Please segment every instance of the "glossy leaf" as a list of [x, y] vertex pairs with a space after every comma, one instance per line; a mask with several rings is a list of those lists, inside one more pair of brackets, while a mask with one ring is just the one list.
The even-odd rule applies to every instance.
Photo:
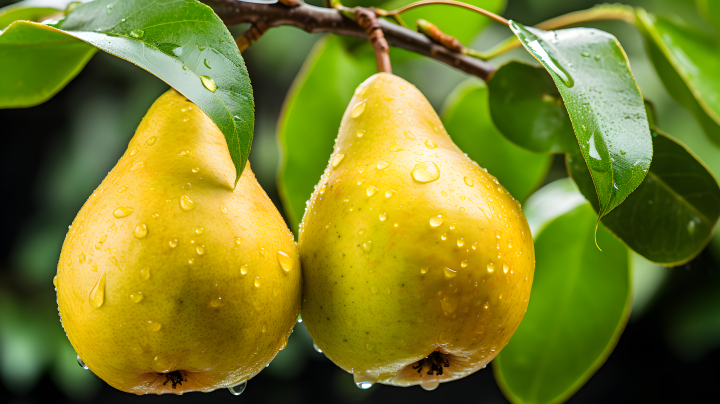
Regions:
[[681, 105], [688, 109], [700, 123], [706, 133], [716, 144], [720, 144], [720, 78], [717, 74], [720, 69], [720, 40], [700, 32], [693, 28], [677, 24], [668, 19], [650, 14], [642, 9], [637, 9], [636, 14], [637, 25], [644, 37], [649, 56], [661, 80], [671, 96]]
[[[416, 29], [416, 19], [425, 19], [431, 22], [437, 26], [444, 32], [455, 37], [467, 46], [473, 38], [478, 33], [492, 21], [488, 18], [468, 10], [464, 10], [456, 7], [445, 5], [430, 5], [412, 9], [401, 14], [402, 19], [414, 30]], [[501, 15], [505, 8], [506, 0], [469, 0], [464, 2], [470, 4]], [[415, 0], [390, 0], [379, 7], [389, 11], [402, 7], [415, 2]]]
[[546, 174], [551, 160], [550, 156], [533, 153], [517, 146], [503, 137], [493, 124], [488, 107], [488, 86], [483, 82], [472, 78], [459, 85], [448, 97], [443, 108], [443, 123], [454, 142], [470, 157], [498, 179], [509, 192], [519, 201], [523, 201], [539, 186]]
[[338, 130], [342, 116], [357, 86], [377, 71], [374, 56], [370, 47], [361, 46], [356, 48], [361, 54], [352, 54], [345, 45], [346, 39], [335, 36], [330, 36], [320, 40], [307, 58], [290, 91], [287, 95], [278, 126], [279, 136], [283, 154], [278, 181], [278, 186], [288, 220], [292, 229], [296, 231], [305, 209], [305, 205], [327, 164]]
[[600, 217], [604, 216], [617, 206], [642, 182], [652, 157], [652, 144], [643, 100], [629, 66], [626, 55], [615, 37], [605, 32], [594, 29], [576, 28], [553, 31], [543, 31], [511, 22], [510, 27], [523, 45], [550, 73], [566, 105], [584, 159], [589, 167], [600, 204]]
[[[697, 158], [679, 142], [660, 132], [653, 132], [654, 156], [650, 170], [641, 185], [619, 206], [600, 221], [633, 250], [651, 261], [666, 265], [679, 265], [692, 259], [707, 245], [720, 215], [720, 188], [715, 178]], [[584, 163], [575, 156], [567, 159], [568, 169], [581, 191], [597, 210], [597, 200], [592, 190], [592, 181]]]
[[25, 0], [0, 8], [0, 30], [4, 29], [11, 23], [18, 20], [25, 20], [37, 22], [41, 21], [51, 15], [56, 14], [65, 9], [70, 2], [67, 0]]
[[505, 395], [512, 403], [561, 403], [580, 388], [605, 361], [613, 349], [628, 319], [631, 299], [629, 250], [602, 227], [597, 230], [597, 240], [604, 248], [599, 252], [593, 238], [597, 216], [588, 204], [583, 204], [551, 221], [535, 238], [536, 266], [532, 292], [527, 312], [510, 341], [493, 362], [494, 376]]
[[539, 153], [554, 153], [574, 151], [578, 148], [571, 123], [561, 97], [551, 77], [540, 67], [535, 67], [519, 62], [510, 62], [497, 70], [488, 84], [489, 92], [489, 104], [493, 122], [506, 138], [525, 149]]
[[532, 195], [523, 206], [523, 210], [531, 230], [534, 237], [540, 233], [546, 225], [556, 218], [588, 202], [579, 191], [576, 185], [568, 176], [548, 184], [543, 187], [534, 193]]
[[[252, 141], [254, 121], [254, 103], [247, 70], [231, 35], [217, 15], [207, 6], [192, 0], [165, 2], [157, 0], [129, 0], [120, 2], [111, 0], [97, 0], [77, 7], [64, 19], [51, 25], [17, 21], [9, 26], [0, 37], [0, 63], [6, 68], [0, 79], [0, 88], [9, 89], [1, 92], [0, 107], [18, 107], [34, 105], [44, 101], [57, 91], [79, 71], [88, 59], [92, 50], [86, 43], [131, 62], [159, 77], [200, 107], [213, 121], [224, 134], [235, 167], [238, 179], [246, 163]], [[63, 71], [67, 75], [53, 74], [59, 64], [67, 67]]]

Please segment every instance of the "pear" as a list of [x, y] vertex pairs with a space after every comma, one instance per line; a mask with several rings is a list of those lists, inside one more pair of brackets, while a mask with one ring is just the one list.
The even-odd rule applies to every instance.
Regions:
[[399, 386], [420, 385], [429, 390], [437, 387], [439, 383], [459, 379], [486, 366], [508, 342], [527, 309], [535, 263], [531, 231], [518, 203], [490, 174], [461, 152], [449, 137], [433, 108], [415, 87], [397, 76], [380, 72], [359, 85], [343, 117], [330, 162], [306, 207], [297, 244], [304, 273], [302, 318], [317, 346], [338, 366], [353, 374], [359, 387], [366, 388], [377, 382]]
[[280, 215], [255, 178], [248, 164], [235, 186], [235, 171], [224, 136], [201, 109], [172, 89], [156, 100], [142, 121], [123, 156], [80, 210], [66, 237], [54, 281], [62, 324], [78, 356], [78, 361], [116, 389], [137, 394], [205, 391], [235, 386], [236, 390], [266, 366], [286, 343], [299, 313], [302, 276], [294, 239]]

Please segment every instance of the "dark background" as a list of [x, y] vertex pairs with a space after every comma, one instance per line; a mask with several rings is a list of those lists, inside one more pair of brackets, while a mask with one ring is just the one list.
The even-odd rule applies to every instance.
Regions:
[[[52, 282], [64, 234], [78, 210], [124, 151], [146, 109], [168, 87], [157, 78], [127, 62], [101, 52], [96, 55], [79, 76], [51, 100], [34, 108], [0, 111], [1, 140], [0, 171], [4, 179], [0, 197], [0, 401], [10, 403], [61, 402], [261, 402], [289, 404], [319, 402], [455, 402], [506, 403], [489, 368], [428, 393], [420, 388], [400, 388], [377, 385], [366, 391], [356, 388], [351, 377], [312, 349], [312, 342], [303, 325], [299, 323], [287, 346], [266, 370], [250, 381], [244, 394], [237, 398], [224, 390], [207, 394], [195, 393], [183, 396], [137, 397], [115, 390], [76, 364], [75, 354], [60, 326]], [[698, 258], [683, 267], [665, 268], [638, 261], [633, 278], [634, 301], [632, 318], [610, 358], [570, 402], [720, 402], [720, 348], [720, 240], [719, 236]], [[253, 85], [256, 102], [256, 132], [250, 159], [258, 180], [282, 212], [275, 185], [279, 153], [275, 127], [284, 97], [318, 35], [309, 35], [291, 28], [272, 29], [244, 55]], [[717, 177], [720, 173], [720, 149], [707, 142], [693, 117], [670, 99], [647, 58], [640, 37], [635, 28], [619, 21], [587, 24], [614, 33], [626, 49], [641, 90], [658, 108], [659, 126], [694, 149]], [[595, 1], [536, 0], [510, 0], [504, 16], [530, 25], [566, 12], [591, 7]], [[452, 88], [467, 76], [430, 60], [418, 61], [415, 83], [438, 109]], [[706, 26], [690, 1], [647, 0], [625, 2], [687, 22], [703, 30]], [[472, 45], [482, 50], [510, 34], [508, 30], [496, 24], [488, 27]], [[567, 176], [559, 158], [548, 175], [548, 180]], [[521, 49], [494, 62], [499, 64], [510, 58], [529, 58]], [[234, 27], [233, 34], [242, 33], [242, 27]], [[0, 7], [13, 2], [0, 0]], [[427, 75], [427, 82], [416, 79]]]

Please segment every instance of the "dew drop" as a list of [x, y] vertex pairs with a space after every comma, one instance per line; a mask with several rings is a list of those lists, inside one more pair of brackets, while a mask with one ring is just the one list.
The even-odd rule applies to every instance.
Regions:
[[228, 389], [232, 395], [237, 396], [241, 395], [244, 391], [247, 385], [247, 381], [244, 381], [234, 386], [229, 387]]
[[387, 216], [387, 214], [385, 213], [380, 213], [379, 215], [379, 219], [381, 222], [386, 220]]
[[202, 235], [204, 232], [204, 228], [200, 227], [198, 228], [196, 228], [195, 233], [199, 235]]
[[474, 182], [472, 178], [465, 176], [464, 179], [465, 184], [470, 187], [472, 187], [474, 186]]
[[419, 162], [412, 171], [411, 175], [415, 181], [422, 183], [428, 183], [437, 180], [440, 176], [440, 172], [436, 164], [432, 162]]
[[133, 30], [130, 32], [130, 36], [136, 39], [140, 39], [144, 37], [144, 31], [140, 29], [135, 29], [137, 30]]
[[222, 207], [221, 210], [222, 213], [225, 214], [228, 212], [228, 208], [226, 207]]
[[241, 276], [242, 276], [246, 275], [249, 271], [249, 267], [247, 263], [240, 268], [240, 272]]
[[379, 169], [381, 170], [389, 166], [389, 163], [382, 161], [384, 162], [379, 162], [377, 165], [377, 169]]
[[98, 271], [98, 268], [97, 263], [92, 263], [94, 264], [90, 267], [91, 271], [96, 272]]
[[214, 92], [217, 90], [217, 86], [214, 80], [208, 76], [202, 75], [201, 74], [200, 78], [204, 87], [206, 87], [209, 91]]
[[256, 277], [254, 281], [254, 286], [257, 288], [261, 287], [260, 286], [260, 281], [259, 277]]
[[378, 190], [378, 188], [374, 186], [371, 185], [367, 187], [366, 192], [367, 196], [373, 196]]
[[440, 384], [440, 382], [436, 380], [432, 381], [424, 380], [422, 380], [420, 384], [421, 387], [426, 391], [432, 391], [438, 388]]
[[442, 225], [443, 223], [443, 219], [442, 215], [436, 215], [438, 216], [433, 216], [430, 218], [429, 223], [432, 228], [436, 228]]
[[462, 247], [465, 243], [463, 238], [461, 238], [457, 240], [457, 245], [458, 247]]
[[79, 262], [80, 264], [84, 263], [84, 262], [86, 259], [86, 257], [84, 253], [80, 253], [79, 256]]
[[376, 286], [372, 286], [371, 289], [371, 293], [373, 294], [377, 294], [378, 292], [378, 287]]
[[357, 103], [352, 109], [350, 114], [351, 118], [358, 118], [364, 111], [366, 106], [366, 102], [362, 100], [362, 102]]
[[461, 265], [461, 268], [465, 268], [469, 265], [468, 264], [467, 260], [463, 260], [465, 261], [462, 261], [460, 265]]
[[332, 167], [335, 168], [341, 163], [345, 156], [344, 154], [337, 154], [333, 156], [331, 163]]
[[106, 7], [106, 14], [109, 15], [113, 13], [113, 4], [108, 4]]
[[118, 261], [116, 257], [112, 256], [107, 259], [116, 266], [118, 265]]
[[293, 267], [293, 261], [291, 257], [289, 255], [282, 251], [278, 251], [277, 254], [278, 260], [280, 265], [282, 269], [285, 273], [289, 273]]
[[452, 269], [448, 267], [445, 267], [443, 271], [445, 276], [445, 278], [452, 278], [456, 276], [457, 275], [457, 271]]
[[366, 390], [372, 387], [376, 381], [376, 379], [365, 375], [353, 374], [354, 380], [355, 383], [357, 387], [361, 389]]
[[137, 225], [134, 231], [134, 236], [139, 239], [141, 239], [147, 236], [148, 232], [147, 226], [142, 223]]
[[137, 291], [139, 292], [131, 293], [129, 295], [130, 300], [134, 303], [138, 303], [143, 300], [143, 296], [142, 292], [141, 292]]
[[490, 261], [491, 262], [488, 262], [487, 266], [487, 270], [490, 274], [491, 273], [494, 271], [494, 264]]
[[162, 328], [162, 324], [158, 321], [152, 320], [149, 320], [145, 321], [145, 327], [147, 331], [152, 332], [157, 332]]
[[113, 216], [116, 218], [123, 218], [128, 216], [132, 214], [134, 210], [131, 208], [124, 205], [123, 206], [116, 208], [113, 212]]
[[95, 309], [99, 309], [103, 304], [104, 302], [105, 292], [106, 274], [104, 271], [100, 276], [96, 284], [91, 291], [89, 295], [89, 303], [91, 307]]
[[366, 346], [366, 350], [368, 351], [372, 351], [374, 348], [375, 344], [371, 343], [367, 343]]
[[391, 101], [395, 99], [395, 97], [389, 94], [386, 94], [383, 98], [387, 101]]
[[124, 186], [122, 186], [118, 188], [117, 192], [120, 193], [121, 193], [128, 189], [128, 187]]
[[392, 190], [388, 190], [387, 192], [386, 190], [385, 197], [388, 198], [394, 195], [395, 193], [396, 192]]
[[54, 286], [57, 287], [58, 285], [57, 275], [53, 277], [53, 281], [52, 281]]
[[177, 247], [178, 243], [177, 239], [173, 239], [174, 240], [170, 240], [168, 243], [171, 249]]
[[235, 241], [238, 245], [242, 243], [242, 238], [240, 237], [236, 237]]
[[505, 262], [503, 262], [503, 271], [506, 275], [508, 273], [509, 269], [509, 265]]
[[205, 251], [204, 246], [198, 246], [196, 249], [197, 254], [199, 255], [203, 255]]
[[420, 273], [424, 275], [425, 274], [428, 272], [429, 268], [430, 267], [423, 267], [420, 269]]
[[156, 143], [157, 138], [156, 136], [152, 136], [146, 141], [145, 145], [150, 146], [154, 145], [155, 141]]
[[192, 171], [190, 172], [194, 173], [198, 173], [200, 169], [199, 167], [196, 167], [190, 170]]
[[185, 211], [190, 211], [194, 209], [195, 205], [193, 201], [186, 195], [182, 195], [180, 199], [180, 207]]
[[316, 352], [321, 353], [322, 353], [322, 351], [313, 340], [313, 348]]
[[401, 85], [399, 87], [402, 91], [406, 91], [407, 90], [407, 86]]
[[441, 236], [441, 240], [445, 241], [447, 238], [447, 234], [445, 233], [444, 232]]
[[[87, 370], [89, 369], [87, 365], [84, 362], [78, 354], [77, 357], [77, 362], [79, 366], [85, 370]], [[108, 7], [110, 7], [109, 5]]]
[[362, 244], [362, 247], [365, 252], [370, 252], [372, 249], [372, 241], [367, 241]]
[[139, 274], [141, 279], [144, 281], [145, 281], [149, 280], [150, 276], [150, 267], [145, 267], [141, 269]]
[[424, 143], [427, 148], [430, 149], [434, 149], [438, 147], [436, 143], [429, 139], [427, 139]]

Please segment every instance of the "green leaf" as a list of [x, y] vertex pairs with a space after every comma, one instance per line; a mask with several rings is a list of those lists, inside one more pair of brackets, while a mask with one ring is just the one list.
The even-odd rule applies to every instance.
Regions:
[[588, 202], [579, 191], [576, 185], [568, 176], [548, 184], [543, 187], [534, 193], [532, 195], [523, 206], [523, 211], [525, 215], [532, 233], [534, 237], [540, 233], [546, 225], [556, 218]]
[[[665, 265], [679, 265], [689, 261], [700, 253], [708, 243], [720, 215], [720, 188], [716, 180], [704, 165], [686, 147], [662, 132], [653, 131], [654, 157], [648, 173], [641, 185], [615, 210], [602, 218], [601, 222], [630, 248], [651, 261]], [[592, 189], [592, 181], [585, 165], [577, 156], [569, 156], [567, 162], [568, 170], [584, 195], [597, 208], [597, 201]]]
[[494, 126], [490, 116], [488, 101], [488, 87], [483, 81], [471, 79], [460, 84], [448, 97], [443, 108], [443, 120], [445, 127], [455, 143], [472, 159], [488, 170], [490, 174], [494, 175], [517, 200], [524, 201], [539, 186], [546, 174], [551, 160], [550, 156], [536, 154], [520, 148], [503, 137]]
[[31, 107], [46, 101], [53, 96], [78, 74], [97, 50], [95, 47], [40, 24], [18, 21], [9, 26], [0, 36], [0, 62], [4, 67], [4, 74], [0, 75], [0, 108], [10, 108]]
[[554, 153], [575, 151], [578, 147], [570, 120], [561, 97], [551, 77], [540, 67], [535, 67], [519, 62], [510, 62], [497, 70], [488, 84], [490, 94], [489, 103], [493, 121], [504, 136], [514, 143], [526, 149], [539, 153]]
[[[245, 65], [230, 33], [210, 7], [192, 0], [167, 2], [156, 0], [97, 0], [78, 7], [59, 22], [50, 25], [16, 21], [0, 37], [0, 64], [8, 67], [0, 79], [0, 87], [10, 91], [0, 91], [0, 107], [18, 107], [38, 104], [53, 95], [78, 72], [89, 58], [92, 50], [86, 43], [133, 63], [162, 79], [200, 107], [213, 121], [225, 136], [238, 179], [245, 166], [251, 146], [254, 122], [254, 106], [251, 86]], [[74, 66], [74, 70], [65, 68], [67, 75], [55, 74], [58, 65]]]
[[335, 36], [329, 36], [318, 41], [294, 81], [291, 90], [287, 95], [278, 126], [279, 136], [283, 154], [278, 181], [278, 187], [290, 226], [295, 232], [305, 210], [305, 203], [311, 195], [328, 162], [343, 114], [357, 86], [377, 71], [371, 48], [363, 46], [355, 47], [361, 54], [352, 54], [345, 45], [346, 39]]
[[604, 246], [603, 251], [597, 250], [593, 237], [597, 216], [588, 204], [583, 204], [551, 221], [535, 238], [536, 269], [530, 301], [526, 314], [510, 341], [493, 362], [494, 375], [506, 397], [513, 403], [561, 403], [580, 388], [605, 361], [613, 349], [628, 319], [630, 308], [630, 262], [627, 248], [602, 227], [597, 230], [597, 241]]
[[49, 16], [58, 13], [65, 8], [70, 1], [57, 1], [47, 0], [45, 1], [23, 1], [0, 8], [0, 30], [4, 29], [11, 23], [18, 20], [25, 20], [38, 22], [43, 20]]
[[574, 128], [583, 157], [589, 168], [600, 204], [600, 217], [604, 216], [617, 206], [642, 182], [652, 157], [652, 144], [643, 100], [631, 71], [624, 51], [615, 37], [600, 30], [584, 28], [576, 28], [553, 31], [544, 31], [527, 27], [511, 21], [510, 27], [523, 45], [550, 73], [564, 101]]
[[675, 101], [689, 110], [699, 122], [710, 139], [720, 145], [720, 78], [716, 75], [720, 68], [720, 40], [702, 33], [690, 27], [682, 26], [662, 17], [652, 15], [639, 7], [636, 11], [636, 24], [643, 35], [649, 56], [662, 82]]
[[713, 25], [718, 32], [720, 32], [720, 2], [712, 0], [696, 0], [696, 5], [701, 14]]
[[[445, 5], [430, 5], [412, 9], [401, 14], [402, 19], [409, 25], [411, 29], [416, 30], [416, 19], [425, 19], [437, 26], [441, 30], [447, 34], [453, 36], [466, 45], [483, 29], [492, 21], [489, 18], [469, 10], [459, 9], [461, 8]], [[505, 10], [506, 0], [469, 0], [464, 2], [476, 6], [497, 14], [501, 14]], [[391, 0], [381, 6], [381, 8], [390, 11], [407, 5], [416, 1], [414, 0]]]

